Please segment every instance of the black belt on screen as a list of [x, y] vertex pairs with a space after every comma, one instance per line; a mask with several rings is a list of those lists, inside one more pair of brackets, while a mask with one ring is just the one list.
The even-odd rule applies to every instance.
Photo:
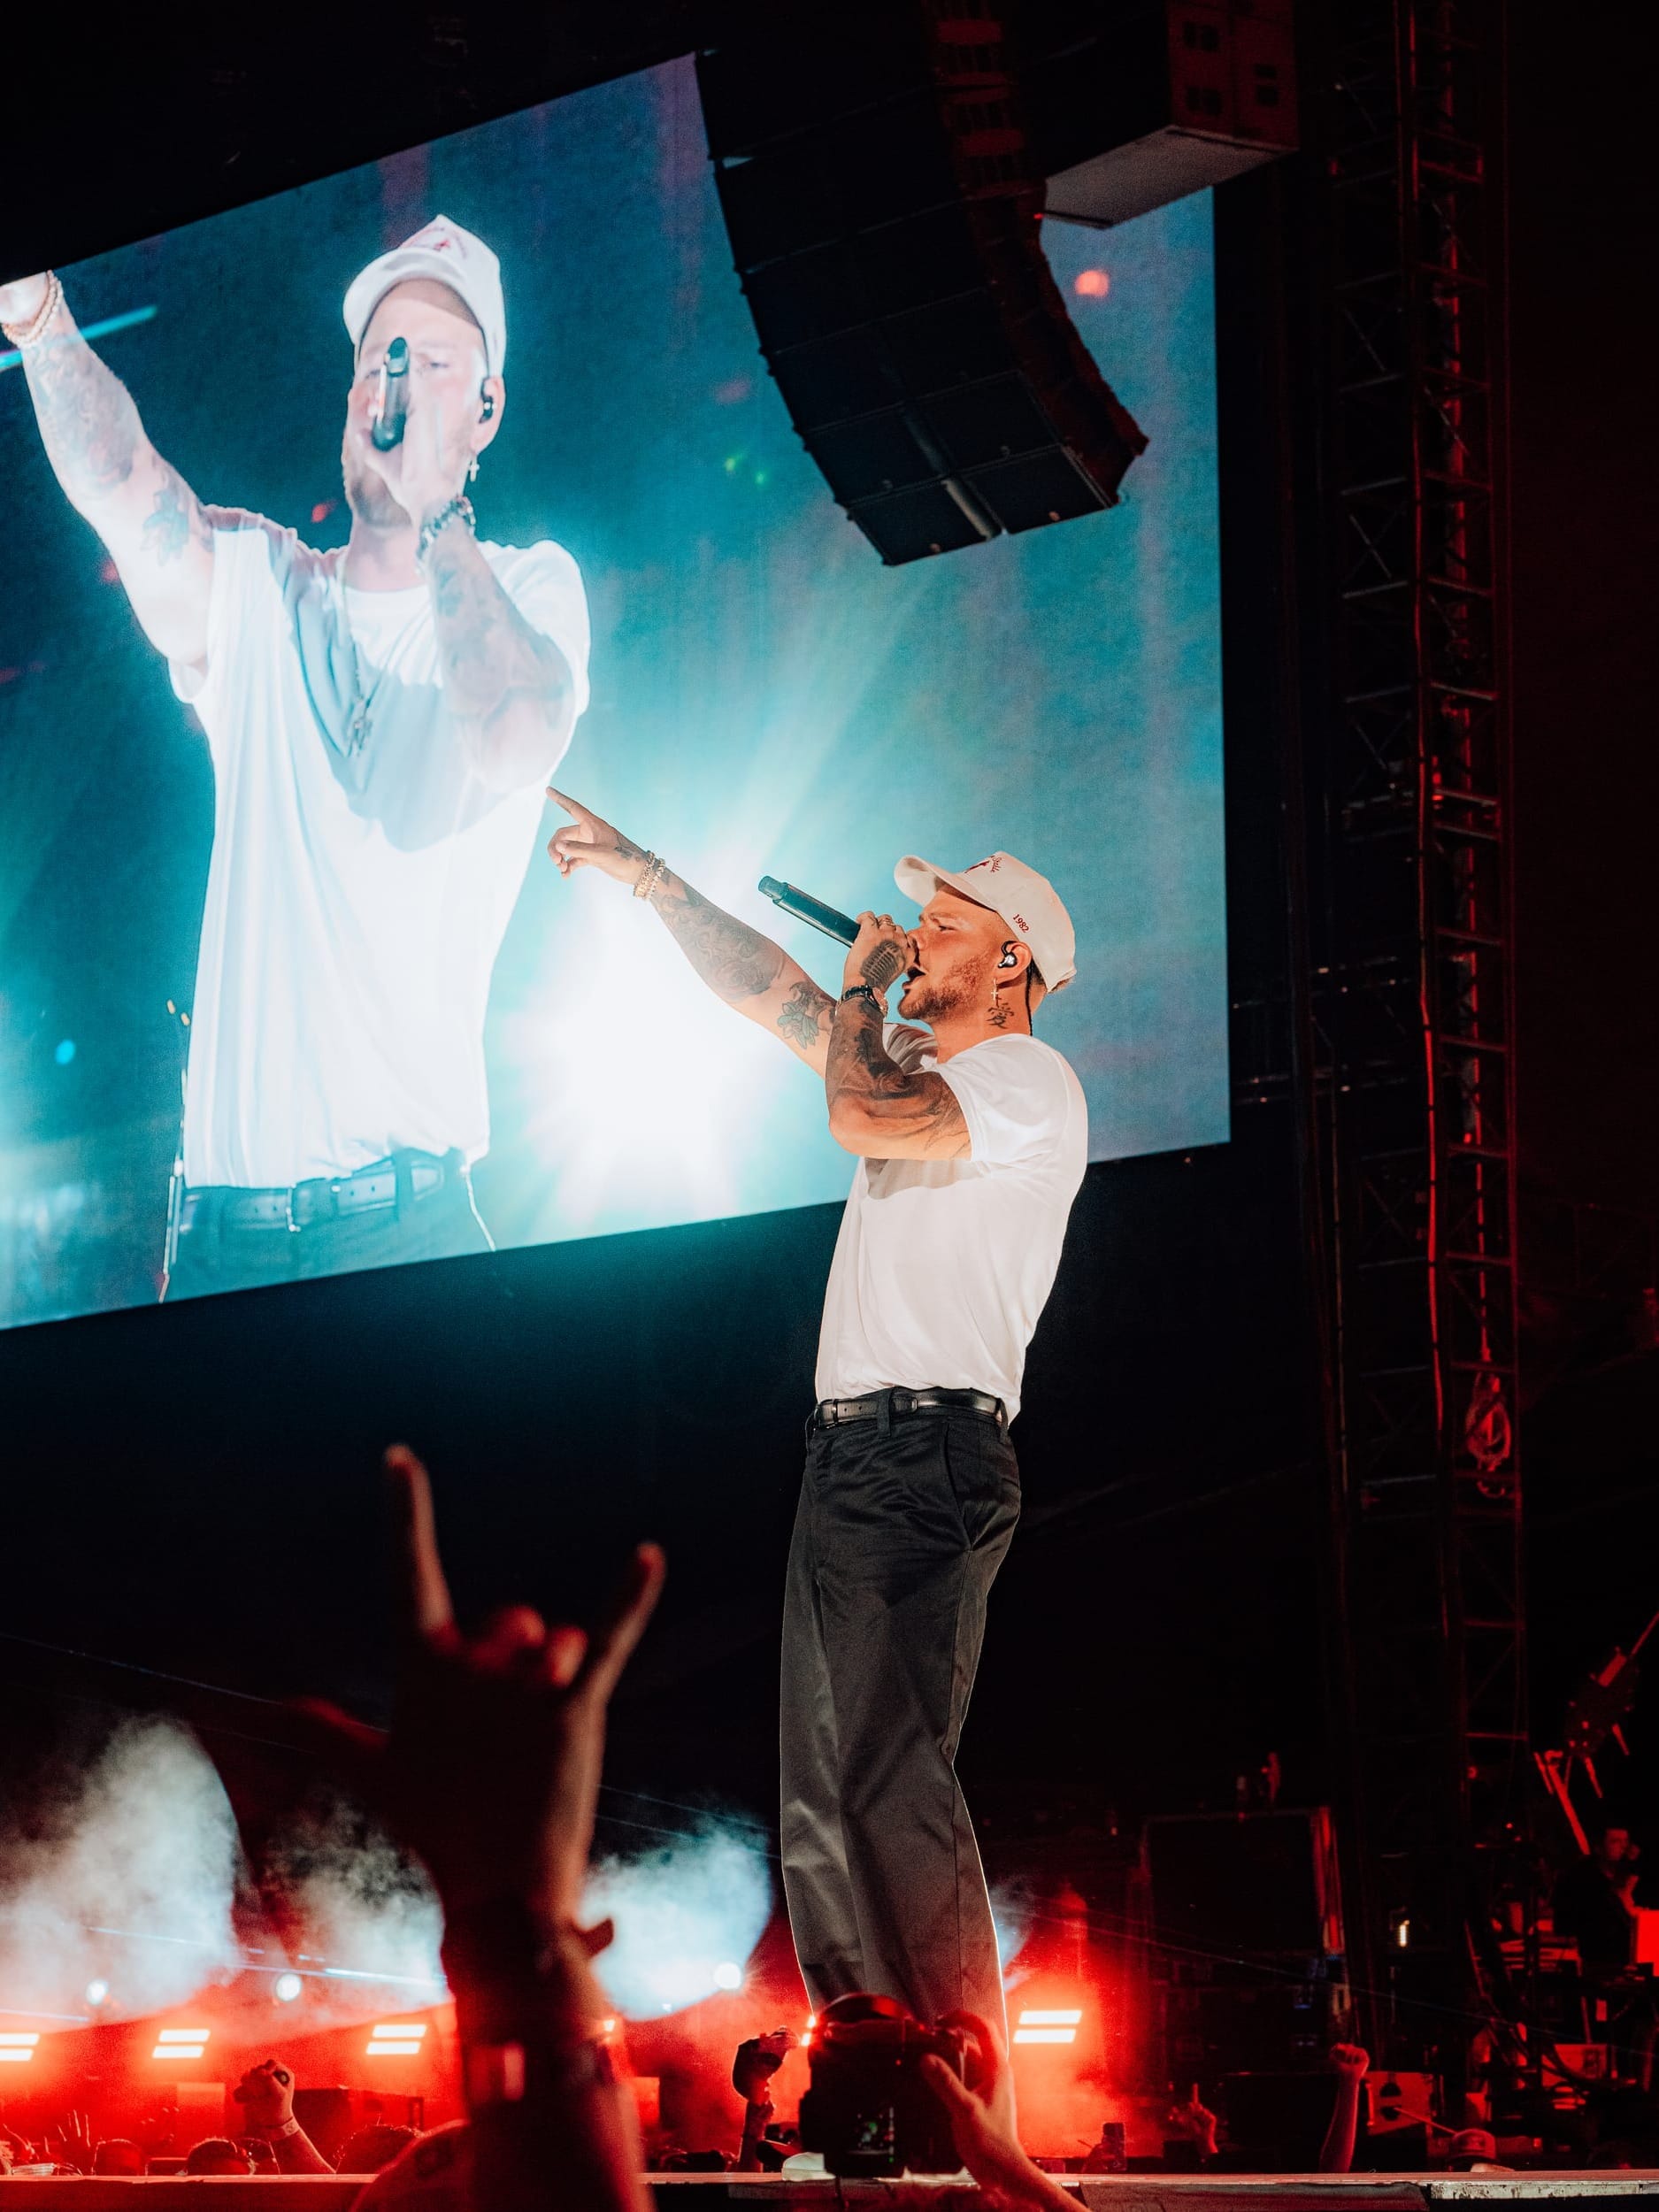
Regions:
[[971, 1389], [930, 1387], [912, 1390], [896, 1388], [849, 1399], [825, 1400], [816, 1407], [814, 1425], [825, 1427], [879, 1417], [884, 1400], [888, 1403], [893, 1417], [968, 1411], [996, 1421], [1000, 1426], [1007, 1425], [1003, 1401], [988, 1394]]
[[342, 1177], [310, 1179], [289, 1187], [188, 1187], [181, 1200], [179, 1226], [185, 1233], [204, 1226], [210, 1218], [232, 1229], [298, 1231], [319, 1223], [397, 1209], [401, 1202], [418, 1204], [468, 1177], [464, 1154], [457, 1148], [442, 1156], [412, 1149], [400, 1151]]

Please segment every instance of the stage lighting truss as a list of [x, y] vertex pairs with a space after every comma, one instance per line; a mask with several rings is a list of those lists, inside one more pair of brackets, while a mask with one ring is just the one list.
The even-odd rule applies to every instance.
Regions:
[[365, 2055], [371, 2056], [418, 2056], [421, 2054], [428, 2026], [424, 2023], [383, 2023], [375, 2024], [365, 2047]]
[[[1527, 1760], [1517, 1410], [1504, 504], [1505, 323], [1494, 183], [1502, 160], [1499, 0], [1340, 0], [1331, 13], [1325, 196], [1328, 546], [1334, 686], [1316, 872], [1328, 885], [1329, 940], [1313, 979], [1324, 1212], [1334, 1263], [1329, 1294], [1337, 1575], [1356, 1810], [1350, 1867], [1356, 1986], [1390, 1993], [1365, 2034], [1441, 2044], [1449, 2021], [1480, 2018], [1463, 1925], [1482, 1855], [1513, 1825]], [[1411, 1951], [1385, 1971], [1390, 1927], [1409, 1919]]]

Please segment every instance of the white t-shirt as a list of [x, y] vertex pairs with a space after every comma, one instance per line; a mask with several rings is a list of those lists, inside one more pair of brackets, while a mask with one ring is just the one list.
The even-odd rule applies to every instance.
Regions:
[[[404, 1147], [478, 1158], [489, 1143], [483, 1029], [493, 964], [536, 843], [555, 749], [520, 788], [493, 791], [472, 772], [443, 700], [427, 586], [380, 594], [342, 589], [337, 554], [319, 555], [264, 518], [211, 509], [215, 548], [205, 669], [172, 665], [174, 691], [193, 706], [207, 734], [216, 778], [215, 825], [193, 1007], [183, 1149], [188, 1184], [269, 1187], [351, 1171]], [[299, 575], [343, 600], [372, 714], [366, 740], [355, 752], [327, 738], [313, 710], [285, 592]], [[579, 568], [565, 549], [546, 541], [523, 550], [486, 544], [480, 549], [521, 615], [558, 645], [572, 670], [577, 713], [587, 704], [588, 612]]]
[[[1010, 1421], [1018, 1409], [1025, 1352], [1056, 1272], [1069, 1212], [1087, 1162], [1087, 1117], [1081, 1086], [1063, 1056], [1032, 1036], [991, 1038], [952, 1056], [936, 1071], [956, 1097], [970, 1133], [971, 1155], [957, 1160], [860, 1159], [841, 1228], [826, 1298], [816, 1382], [818, 1399], [859, 1396], [886, 1387], [976, 1388], [1003, 1399]], [[912, 1026], [889, 1025], [887, 1050], [908, 1071], [933, 1067], [933, 1038]]]

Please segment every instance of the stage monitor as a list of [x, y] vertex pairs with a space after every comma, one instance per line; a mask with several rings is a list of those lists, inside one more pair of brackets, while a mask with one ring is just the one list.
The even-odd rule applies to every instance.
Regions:
[[[787, 1050], [711, 996], [649, 904], [589, 869], [564, 880], [543, 850], [565, 818], [542, 795], [549, 779], [839, 991], [841, 951], [760, 897], [761, 876], [785, 878], [836, 908], [916, 917], [893, 880], [906, 852], [960, 871], [1000, 849], [1049, 877], [1076, 923], [1078, 977], [1036, 1019], [1083, 1079], [1095, 1160], [1221, 1141], [1228, 1135], [1211, 211], [1201, 194], [1108, 233], [1045, 224], [1046, 250], [1075, 323], [1149, 442], [1115, 510], [890, 569], [846, 519], [791, 428], [733, 270], [688, 59], [583, 92], [57, 273], [90, 353], [19, 326], [0, 357], [0, 1321], [12, 1325], [156, 1301], [181, 1229], [200, 1262], [173, 1293], [236, 1285], [227, 1255], [263, 1238], [273, 1279], [379, 1263], [386, 1209], [421, 1225], [396, 1259], [590, 1236], [838, 1200], [853, 1165], [828, 1134], [822, 1084]], [[424, 557], [387, 521], [402, 491], [429, 527]]]

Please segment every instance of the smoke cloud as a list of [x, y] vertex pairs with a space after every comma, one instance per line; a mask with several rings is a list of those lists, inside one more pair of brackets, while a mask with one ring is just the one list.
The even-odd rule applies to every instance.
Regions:
[[583, 1901], [584, 1918], [590, 1924], [609, 1917], [615, 1922], [616, 1940], [595, 1962], [595, 1971], [612, 2003], [623, 2016], [641, 2020], [680, 2010], [735, 1985], [721, 1970], [741, 1969], [766, 1927], [773, 1902], [770, 1863], [754, 1831], [711, 1824], [699, 1832], [636, 1859], [603, 1858], [591, 1870]]
[[443, 1923], [438, 1899], [426, 1871], [357, 1808], [337, 1800], [311, 1809], [271, 1851], [265, 1868], [268, 1885], [281, 1895], [290, 1961], [308, 1976], [306, 2011], [311, 2026], [319, 2008], [342, 2019], [380, 2009], [392, 2000], [406, 2008], [439, 2002], [446, 1989], [439, 1957]]
[[132, 2018], [179, 2003], [240, 1971], [243, 1959], [231, 1922], [240, 1857], [236, 1825], [219, 1777], [193, 1734], [172, 1719], [151, 1717], [123, 1722], [92, 1763], [36, 1816], [32, 1834], [0, 1838], [0, 1985], [7, 2010], [65, 2017], [88, 2015], [88, 1985], [108, 1982], [103, 2018]]

